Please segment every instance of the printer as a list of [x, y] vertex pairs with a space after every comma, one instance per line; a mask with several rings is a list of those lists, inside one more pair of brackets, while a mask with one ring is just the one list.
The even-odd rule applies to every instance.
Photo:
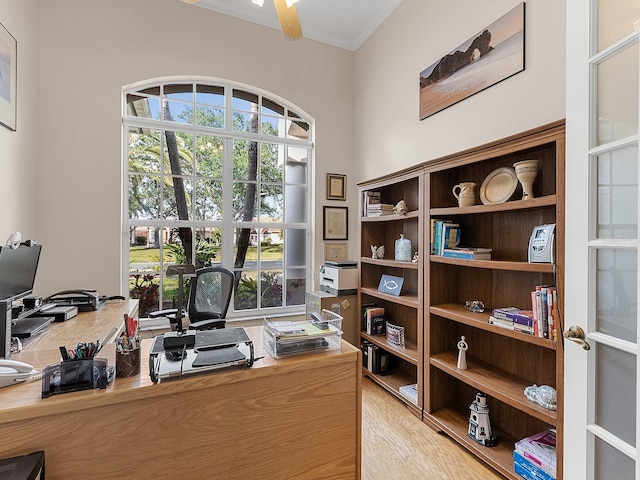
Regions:
[[358, 266], [357, 262], [347, 261], [326, 261], [324, 265], [320, 268], [320, 287], [321, 291], [338, 296], [357, 294], [358, 284]]

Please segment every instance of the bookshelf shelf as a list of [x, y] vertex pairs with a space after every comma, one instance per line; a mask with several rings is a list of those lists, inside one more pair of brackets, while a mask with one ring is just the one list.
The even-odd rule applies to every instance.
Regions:
[[447, 434], [478, 457], [481, 460], [488, 464], [508, 479], [517, 480], [521, 480], [523, 478], [513, 472], [513, 456], [514, 442], [505, 439], [501, 432], [497, 432], [500, 439], [496, 447], [488, 448], [477, 443], [467, 435], [469, 422], [467, 417], [458, 412], [448, 408], [444, 408], [435, 412], [430, 415], [429, 421], [435, 424], [436, 429], [440, 430]]
[[416, 342], [405, 341], [405, 348], [397, 347], [388, 343], [386, 340], [386, 336], [382, 336], [370, 335], [364, 332], [361, 332], [361, 337], [391, 352], [398, 357], [403, 359], [416, 366], [422, 360], [419, 356]]
[[370, 257], [360, 257], [360, 264], [364, 263], [373, 265], [377, 265], [389, 268], [396, 268], [417, 270], [419, 268], [418, 263], [408, 262], [403, 262], [392, 260], [378, 259], [374, 259]]
[[527, 399], [524, 395], [524, 390], [530, 383], [516, 376], [500, 370], [482, 362], [477, 361], [471, 357], [467, 357], [468, 368], [464, 370], [457, 369], [457, 354], [452, 352], [446, 352], [432, 356], [430, 360], [431, 365], [489, 395], [494, 398], [536, 417], [552, 426], [556, 427], [556, 411], [546, 409]]
[[377, 289], [362, 287], [361, 289], [361, 293], [378, 299], [403, 305], [414, 309], [418, 309], [419, 305], [419, 301], [417, 296], [404, 295], [396, 296], [382, 292], [378, 291]]
[[500, 260], [495, 259], [489, 260], [470, 260], [447, 257], [435, 255], [431, 255], [429, 260], [433, 263], [440, 263], [453, 265], [457, 265], [474, 268], [478, 268], [498, 270], [505, 270], [527, 272], [553, 273], [554, 268], [553, 264], [534, 263]]
[[527, 334], [510, 330], [492, 325], [488, 323], [489, 313], [472, 313], [467, 311], [461, 304], [452, 304], [432, 305], [429, 309], [430, 313], [457, 322], [494, 333], [495, 334], [516, 339], [516, 340], [533, 344], [546, 348], [554, 350], [557, 348], [557, 342]]
[[400, 387], [416, 383], [415, 379], [412, 375], [404, 373], [400, 373], [392, 375], [380, 375], [372, 373], [365, 368], [363, 368], [363, 373], [372, 380], [407, 405], [410, 411], [421, 419], [422, 413], [422, 409], [417, 405], [407, 400], [399, 391]]
[[555, 206], [557, 202], [557, 196], [554, 194], [528, 200], [514, 200], [499, 204], [477, 205], [466, 207], [454, 207], [434, 208], [430, 209], [430, 215], [434, 217], [445, 216], [475, 214], [502, 212], [519, 210], [534, 209], [551, 206]]
[[365, 223], [370, 222], [383, 222], [396, 221], [414, 218], [419, 218], [420, 214], [419, 211], [410, 211], [403, 215], [398, 215], [394, 214], [390, 215], [372, 216], [365, 216], [361, 217], [361, 222]]

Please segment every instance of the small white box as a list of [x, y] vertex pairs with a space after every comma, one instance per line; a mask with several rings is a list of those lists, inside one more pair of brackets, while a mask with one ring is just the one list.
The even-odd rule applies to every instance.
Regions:
[[263, 322], [264, 338], [264, 350], [275, 359], [296, 354], [330, 350], [341, 348], [342, 330], [342, 317], [334, 312], [324, 309], [321, 315], [314, 314], [309, 320], [301, 321], [270, 321], [265, 318]]

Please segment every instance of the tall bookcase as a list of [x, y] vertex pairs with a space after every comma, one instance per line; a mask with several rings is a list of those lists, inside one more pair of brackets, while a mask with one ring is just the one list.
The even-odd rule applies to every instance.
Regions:
[[[361, 195], [360, 224], [360, 270], [359, 309], [362, 313], [362, 306], [372, 303], [385, 308], [385, 319], [395, 325], [404, 327], [405, 347], [401, 348], [388, 343], [385, 335], [369, 335], [363, 331], [359, 332], [361, 340], [371, 342], [390, 355], [390, 373], [381, 376], [363, 367], [363, 373], [407, 404], [412, 413], [422, 419], [423, 401], [423, 305], [424, 281], [423, 266], [425, 262], [423, 246], [425, 232], [423, 216], [424, 193], [422, 168], [397, 173], [393, 175], [358, 184]], [[379, 192], [381, 203], [395, 205], [402, 199], [407, 204], [408, 212], [402, 215], [363, 216], [367, 213], [363, 198], [367, 192]], [[395, 242], [402, 232], [411, 241], [413, 252], [419, 252], [418, 262], [395, 261]], [[383, 274], [404, 278], [400, 296], [380, 292], [378, 288]], [[418, 389], [417, 403], [412, 402], [400, 393], [400, 387], [417, 383]], [[383, 259], [372, 258], [371, 245], [378, 247], [384, 245], [386, 251]]]
[[[562, 479], [562, 438], [563, 373], [562, 322], [557, 327], [557, 342], [501, 328], [488, 323], [492, 308], [513, 306], [531, 310], [531, 292], [538, 285], [556, 285], [562, 313], [564, 258], [564, 122], [560, 121], [485, 145], [429, 162], [425, 167], [426, 203], [428, 214], [425, 224], [429, 225], [431, 217], [451, 219], [461, 224], [461, 245], [493, 248], [492, 260], [463, 260], [431, 255], [425, 264], [425, 285], [424, 350], [423, 421], [439, 431], [443, 431], [508, 478], [520, 479], [513, 471], [514, 442], [552, 427], [557, 429], [557, 478]], [[538, 175], [533, 185], [535, 198], [522, 201], [521, 185], [505, 203], [481, 204], [479, 190], [485, 178], [495, 170], [528, 159], [539, 159]], [[494, 448], [481, 445], [468, 436], [469, 408], [477, 390], [487, 394], [491, 427], [500, 439]], [[530, 236], [534, 226], [556, 223], [556, 263], [528, 263], [527, 255]], [[523, 396], [525, 387], [533, 384], [554, 386], [559, 394], [557, 411], [546, 409]], [[478, 199], [474, 206], [459, 207], [451, 191], [453, 186], [464, 181], [476, 182]], [[468, 370], [457, 369], [457, 343], [464, 335], [469, 346], [467, 353]], [[472, 313], [463, 308], [467, 300], [481, 300], [487, 309], [482, 313]]]

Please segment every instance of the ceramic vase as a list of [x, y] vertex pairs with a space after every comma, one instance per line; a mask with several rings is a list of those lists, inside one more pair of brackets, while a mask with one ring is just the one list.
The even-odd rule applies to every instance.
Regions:
[[539, 161], [534, 159], [517, 162], [513, 165], [515, 170], [516, 175], [523, 189], [523, 195], [522, 200], [534, 199], [533, 188], [533, 184], [538, 172]]
[[409, 262], [412, 258], [412, 254], [411, 241], [405, 237], [405, 234], [401, 233], [400, 238], [395, 241], [395, 260], [398, 261]]
[[459, 207], [471, 206], [475, 204], [476, 198], [474, 189], [477, 183], [471, 182], [463, 182], [458, 184], [453, 187], [452, 192], [458, 201]]

